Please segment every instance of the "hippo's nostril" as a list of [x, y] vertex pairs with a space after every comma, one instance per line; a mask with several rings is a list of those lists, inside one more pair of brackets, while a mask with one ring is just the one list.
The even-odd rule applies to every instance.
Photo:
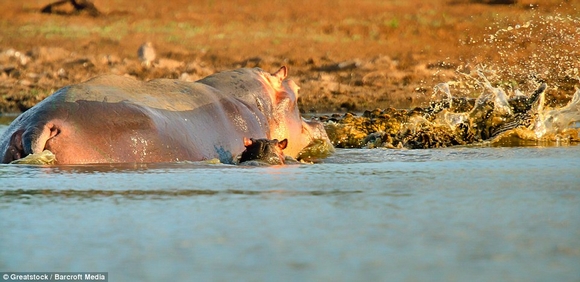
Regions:
[[12, 156], [11, 161], [14, 160], [21, 159], [23, 156], [23, 151], [12, 146], [9, 149], [10, 153]]
[[47, 128], [49, 132], [47, 139], [53, 138], [54, 137], [60, 134], [61, 130], [53, 123], [48, 123], [45, 128]]
[[61, 130], [55, 127], [52, 127], [50, 131], [50, 137], [48, 138], [52, 138], [60, 134]]
[[24, 131], [23, 130], [19, 130], [13, 134], [10, 142], [11, 146], [20, 151], [23, 151], [23, 135]]
[[12, 146], [9, 146], [4, 155], [2, 161], [2, 163], [9, 163], [15, 160], [22, 158], [22, 152], [18, 150], [18, 149], [11, 145]]
[[24, 148], [22, 141], [22, 135], [24, 131], [22, 130], [21, 130], [14, 132], [10, 140], [10, 141], [9, 145], [2, 159], [2, 163], [9, 163], [13, 161], [22, 158], [25, 154], [23, 147]]

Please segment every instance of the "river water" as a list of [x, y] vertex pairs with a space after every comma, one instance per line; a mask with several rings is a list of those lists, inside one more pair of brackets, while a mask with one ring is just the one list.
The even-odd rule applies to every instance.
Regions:
[[[217, 164], [193, 163], [144, 165], [43, 167], [20, 165], [0, 165], [0, 271], [76, 271], [109, 272], [109, 281], [456, 281], [580, 281], [580, 146], [532, 147], [471, 147], [421, 150], [343, 149], [322, 163], [266, 167], [245, 167]], [[0, 124], [0, 134], [7, 127]]]

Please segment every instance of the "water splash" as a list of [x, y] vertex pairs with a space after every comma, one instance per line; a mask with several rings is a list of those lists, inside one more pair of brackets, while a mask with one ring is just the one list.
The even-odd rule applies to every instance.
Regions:
[[432, 102], [428, 108], [417, 108], [410, 111], [391, 109], [367, 111], [361, 116], [349, 113], [343, 116], [321, 117], [332, 143], [337, 147], [352, 148], [374, 148], [378, 147], [393, 148], [424, 148], [445, 147], [457, 145], [482, 144], [518, 145], [529, 144], [526, 140], [537, 142], [580, 142], [580, 128], [574, 125], [580, 121], [580, 89], [567, 106], [560, 108], [545, 108], [545, 94], [548, 87], [542, 82], [533, 93], [527, 95], [519, 93], [510, 99], [502, 88], [493, 86], [482, 75], [479, 80], [484, 89], [476, 99], [467, 100], [471, 107], [468, 111], [456, 111], [464, 107], [455, 101], [463, 101], [454, 96], [447, 84], [441, 84], [436, 87], [447, 97], [439, 102]]
[[512, 21], [511, 23], [505, 23], [501, 21], [496, 22], [494, 27], [489, 27], [490, 34], [486, 35], [480, 50], [487, 49], [489, 53], [497, 54], [497, 56], [490, 56], [492, 60], [480, 61], [471, 63], [480, 64], [485, 63], [494, 72], [497, 82], [514, 89], [523, 89], [529, 91], [533, 90], [535, 82], [540, 81], [548, 83], [554, 91], [573, 91], [575, 85], [579, 84], [580, 52], [580, 19], [571, 15], [563, 15], [559, 13], [552, 15], [539, 15], [532, 12], [529, 19], [521, 23], [514, 22], [510, 18], [503, 21]]
[[[580, 139], [577, 128], [580, 117], [580, 95], [577, 89], [569, 103], [570, 93], [580, 85], [580, 18], [556, 12], [554, 15], [540, 15], [533, 11], [527, 15], [521, 17], [527, 19], [520, 23], [507, 18], [496, 21], [493, 26], [486, 28], [489, 32], [475, 49], [481, 54], [458, 69], [458, 78], [446, 84], [447, 88], [437, 85], [434, 89], [435, 94], [443, 89], [447, 96], [445, 100], [453, 101], [451, 92], [470, 97], [477, 96], [474, 107], [468, 115], [464, 113], [446, 113], [443, 119], [446, 123], [455, 128], [469, 121], [491, 129], [490, 136], [498, 140], [506, 136], [516, 136], [522, 139], [551, 141]], [[476, 66], [474, 71], [469, 68], [472, 64]], [[452, 102], [448, 105], [453, 108]]]
[[[571, 95], [580, 84], [580, 18], [555, 12], [551, 15], [540, 15], [532, 9], [524, 12], [516, 18], [499, 19], [486, 29], [489, 33], [480, 40], [465, 42], [470, 53], [463, 59], [456, 70], [457, 75], [453, 80], [435, 84], [428, 106], [411, 110], [379, 109], [364, 112], [362, 116], [349, 113], [343, 116], [320, 117], [334, 145], [338, 147], [347, 147], [427, 148], [474, 144], [495, 144], [518, 145], [517, 140], [531, 140], [537, 144], [544, 141], [569, 142], [580, 142], [580, 89], [571, 98]], [[455, 61], [448, 64], [455, 65]]]
[[569, 103], [564, 107], [557, 109], [548, 110], [548, 111], [539, 110], [539, 115], [534, 125], [533, 130], [537, 138], [544, 138], [551, 135], [555, 135], [564, 132], [569, 129], [577, 129], [580, 118], [580, 89], [578, 89]]

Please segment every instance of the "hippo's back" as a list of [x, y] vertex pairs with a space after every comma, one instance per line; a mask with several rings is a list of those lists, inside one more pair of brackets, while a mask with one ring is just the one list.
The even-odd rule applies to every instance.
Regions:
[[113, 75], [105, 75], [94, 78], [83, 83], [68, 87], [64, 99], [65, 102], [89, 101], [111, 103], [130, 103], [151, 108], [173, 111], [189, 111], [220, 100], [226, 98], [222, 93], [215, 91], [210, 87], [201, 84], [169, 79], [157, 79], [146, 82], [141, 81], [128, 77]]

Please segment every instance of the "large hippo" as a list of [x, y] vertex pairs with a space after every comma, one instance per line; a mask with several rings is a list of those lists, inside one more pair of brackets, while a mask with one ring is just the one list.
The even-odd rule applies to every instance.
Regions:
[[161, 79], [144, 82], [127, 77], [112, 75], [100, 76], [79, 84], [65, 87], [22, 114], [11, 124], [0, 140], [0, 156], [4, 164], [48, 149], [55, 155], [57, 164], [122, 163], [134, 163], [195, 161], [218, 158], [221, 162], [228, 163], [244, 151], [244, 138], [288, 139], [288, 144], [284, 154], [300, 159], [301, 151], [312, 143], [330, 143], [322, 124], [303, 120], [297, 106], [297, 92], [299, 88], [293, 81], [286, 79], [287, 68], [283, 67], [272, 75], [258, 68], [233, 70], [215, 74], [195, 82]]

